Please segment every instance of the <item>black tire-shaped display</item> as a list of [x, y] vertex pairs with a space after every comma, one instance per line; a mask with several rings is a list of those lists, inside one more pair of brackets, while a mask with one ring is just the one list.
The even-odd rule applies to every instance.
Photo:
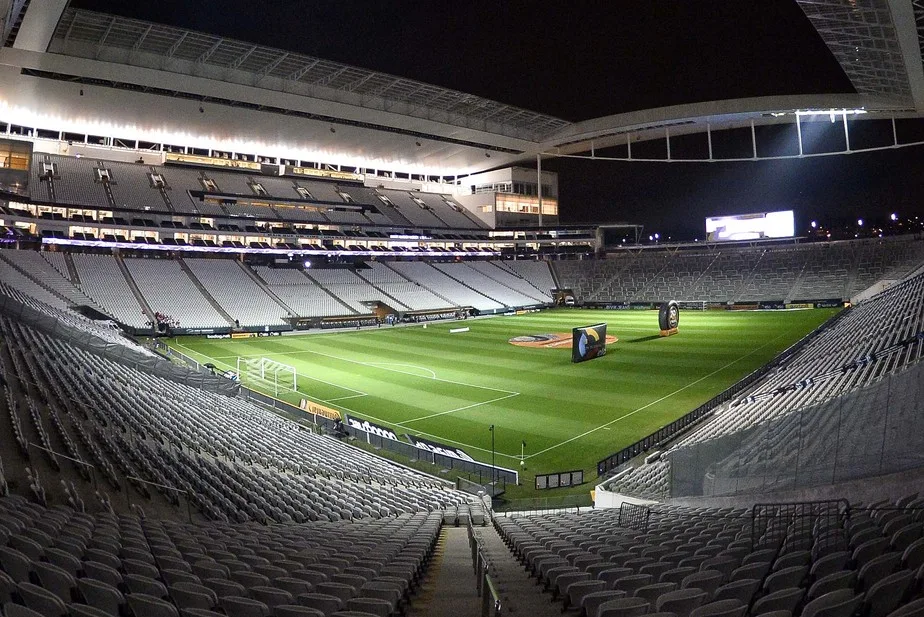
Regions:
[[677, 328], [679, 324], [679, 304], [675, 301], [667, 301], [662, 304], [659, 311], [659, 326], [662, 331], [669, 331]]

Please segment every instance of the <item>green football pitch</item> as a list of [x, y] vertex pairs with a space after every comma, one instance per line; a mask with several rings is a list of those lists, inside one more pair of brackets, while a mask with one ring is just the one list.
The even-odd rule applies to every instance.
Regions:
[[[596, 476], [597, 462], [694, 409], [762, 365], [831, 317], [836, 310], [752, 312], [683, 312], [678, 336], [660, 338], [655, 311], [607, 311], [563, 309], [522, 315], [413, 326], [295, 336], [221, 340], [198, 337], [171, 339], [168, 343], [199, 362], [212, 362], [220, 369], [235, 369], [238, 357], [268, 358], [297, 368], [298, 392], [280, 392], [278, 398], [296, 403], [307, 398], [392, 429], [401, 436], [410, 433], [461, 448], [474, 458], [491, 463], [491, 425], [495, 426], [496, 465], [519, 470], [521, 445], [525, 441], [526, 471], [520, 482], [529, 487], [536, 473], [584, 469], [588, 480]], [[607, 322], [609, 334], [619, 338], [602, 358], [573, 365], [568, 348], [533, 348], [510, 345], [509, 339], [516, 336], [570, 332], [572, 327]], [[255, 381], [244, 385], [267, 391], [268, 384]], [[469, 327], [469, 332], [452, 334], [450, 328]]]

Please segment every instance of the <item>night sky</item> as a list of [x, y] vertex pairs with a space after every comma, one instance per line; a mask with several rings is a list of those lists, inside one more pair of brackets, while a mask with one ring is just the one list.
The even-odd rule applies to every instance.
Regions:
[[[464, 91], [570, 120], [683, 103], [767, 95], [853, 92], [851, 84], [794, 0], [670, 0], [541, 2], [481, 0], [460, 3], [413, 1], [370, 2], [271, 0], [166, 0], [134, 4], [121, 0], [73, 0], [71, 5], [198, 30], [308, 54]], [[704, 216], [771, 209], [796, 209], [797, 225], [813, 219], [888, 216], [889, 211], [924, 215], [917, 196], [922, 194], [924, 150], [911, 148], [896, 151], [829, 157], [813, 160], [727, 163], [613, 163], [564, 159], [544, 162], [544, 168], [559, 171], [562, 222], [631, 220], [685, 239], [702, 233]]]

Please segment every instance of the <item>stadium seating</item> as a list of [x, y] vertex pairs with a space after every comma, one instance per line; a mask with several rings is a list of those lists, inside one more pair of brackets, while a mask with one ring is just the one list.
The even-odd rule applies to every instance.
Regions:
[[[710, 477], [716, 485], [711, 488], [721, 494], [720, 477], [746, 476], [750, 463], [766, 468], [760, 475], [773, 477], [769, 470], [776, 468], [779, 482], [791, 479], [791, 473], [783, 470], [794, 469], [800, 456], [816, 457], [821, 462], [827, 435], [836, 430], [846, 440], [853, 436], [853, 445], [842, 447], [845, 452], [865, 452], [864, 439], [871, 436], [863, 428], [863, 421], [869, 428], [871, 420], [861, 411], [884, 408], [889, 394], [876, 385], [885, 376], [897, 374], [913, 366], [917, 371], [924, 352], [924, 321], [919, 308], [924, 300], [924, 275], [918, 275], [893, 286], [852, 308], [814, 336], [794, 355], [751, 388], [717, 409], [707, 422], [662, 453], [660, 459], [623, 472], [607, 483], [609, 490], [661, 499], [670, 495], [668, 484], [672, 460], [683, 461], [700, 450], [712, 452]], [[747, 484], [731, 481], [732, 491], [747, 491]], [[764, 476], [754, 490], [770, 488]], [[810, 474], [803, 472], [803, 482], [812, 482]], [[738, 435], [733, 440], [720, 440], [731, 435]], [[851, 415], [850, 410], [855, 404], [859, 409]], [[863, 471], [855, 465], [855, 473], [870, 473]]]
[[[843, 504], [808, 504], [803, 508], [768, 506], [760, 510], [722, 508], [691, 508], [660, 504], [652, 507], [628, 506], [616, 509], [495, 518], [496, 527], [512, 553], [564, 609], [581, 607], [586, 614], [626, 614], [631, 604], [643, 615], [666, 610], [677, 615], [758, 615], [782, 609], [788, 614], [809, 617], [821, 614], [884, 616], [922, 594], [920, 567], [924, 544], [920, 537], [924, 504], [915, 494], [873, 504], [854, 503], [848, 512]], [[845, 606], [841, 612], [819, 612], [824, 607]]]
[[[467, 263], [434, 263], [433, 267], [465, 286], [507, 307], [515, 307], [532, 305], [540, 302], [536, 297], [528, 296], [516, 289], [510, 288], [485, 274], [474, 266]], [[520, 283], [519, 279], [513, 279], [514, 283]]]
[[109, 186], [115, 207], [130, 210], [161, 212], [168, 210], [160, 193], [159, 189], [152, 187], [150, 181], [151, 167], [138, 164], [100, 161], [98, 166], [109, 171], [111, 180]]
[[358, 314], [372, 314], [372, 309], [363, 302], [379, 302], [399, 310], [407, 310], [406, 306], [387, 296], [384, 292], [372, 285], [353, 271], [345, 268], [336, 268], [334, 269], [314, 269], [306, 272], [307, 276]]
[[470, 306], [479, 310], [486, 310], [490, 311], [505, 308], [501, 303], [482, 294], [468, 286], [444, 273], [433, 265], [423, 262], [395, 262], [388, 265], [407, 278], [415, 281], [436, 295], [447, 300], [457, 306], [463, 307]]
[[312, 316], [323, 317], [356, 314], [355, 310], [339, 301], [313, 280], [306, 276], [301, 270], [272, 268], [264, 266], [254, 266], [255, 271], [266, 283], [268, 288], [288, 306], [294, 310], [299, 316]]
[[209, 294], [222, 306], [224, 310], [243, 326], [282, 325], [286, 323], [281, 317], [288, 313], [285, 308], [264, 292], [262, 288], [247, 275], [245, 266], [234, 260], [222, 259], [207, 259], [185, 258], [184, 262]]
[[220, 314], [203, 294], [199, 286], [191, 279], [177, 260], [126, 258], [124, 264], [152, 311], [170, 315], [177, 320], [182, 327], [191, 328], [211, 328], [231, 325], [229, 320]]
[[[406, 514], [393, 518], [360, 522], [322, 521], [264, 527], [246, 525], [182, 523], [102, 512], [93, 514], [39, 506], [11, 495], [0, 499], [0, 517], [12, 527], [11, 546], [29, 542], [35, 549], [30, 556], [10, 546], [0, 547], [0, 566], [5, 572], [4, 615], [130, 615], [147, 617], [193, 615], [325, 615], [348, 606], [387, 606], [386, 615], [402, 610], [432, 556], [440, 528], [439, 513]], [[321, 594], [336, 587], [343, 597]], [[312, 613], [307, 607], [322, 607], [328, 612]], [[41, 545], [28, 538], [39, 537]]]
[[[336, 183], [299, 177], [293, 178], [209, 169], [198, 169], [172, 165], [149, 165], [36, 153], [33, 157], [31, 187], [36, 199], [50, 203], [139, 212], [165, 213], [273, 221], [279, 219], [292, 222], [330, 223], [348, 225], [378, 225], [427, 228], [482, 229], [487, 226], [476, 217], [468, 214], [451, 196], [389, 189], [378, 190], [352, 183]], [[189, 191], [234, 196], [241, 199], [222, 201], [191, 198]], [[163, 192], [151, 183], [150, 174], [161, 175], [165, 183]], [[43, 163], [51, 164], [57, 173], [51, 178], [42, 178]], [[249, 201], [260, 197], [270, 198], [275, 202], [290, 202], [272, 206]], [[362, 206], [363, 210], [325, 207], [347, 204]], [[108, 173], [108, 181], [98, 181], [96, 168]], [[307, 201], [319, 204], [317, 208], [307, 208], [296, 203]], [[380, 195], [388, 196], [389, 206], [381, 200]]]
[[491, 261], [495, 266], [509, 270], [516, 276], [522, 279], [539, 292], [541, 298], [547, 298], [550, 302], [552, 299], [551, 290], [559, 287], [554, 280], [548, 262], [542, 261], [529, 261], [517, 260], [515, 261]]
[[104, 255], [82, 254], [75, 253], [71, 257], [80, 278], [80, 288], [110, 315], [120, 322], [130, 326], [141, 327], [148, 325], [149, 320], [113, 257]]
[[357, 274], [412, 311], [422, 311], [454, 308], [449, 302], [437, 296], [419, 284], [407, 279], [381, 262], [371, 261], [368, 269], [357, 270]]
[[792, 302], [803, 300], [848, 299], [882, 279], [897, 280], [906, 276], [924, 260], [924, 242], [909, 236], [894, 238], [845, 242], [769, 246], [750, 248], [713, 246], [708, 250], [693, 248], [669, 251], [657, 247], [639, 251], [618, 252], [604, 260], [551, 262], [561, 286], [574, 290], [578, 302], [661, 302], [668, 299], [717, 303]]
[[[472, 497], [443, 487], [438, 481], [316, 434], [242, 400], [200, 390], [109, 359], [3, 317], [0, 321], [4, 352], [3, 379], [13, 396], [6, 399], [10, 414], [27, 407], [43, 445], [49, 452], [59, 439], [70, 457], [82, 460], [81, 449], [89, 454], [102, 483], [97, 490], [130, 491], [144, 503], [157, 488], [170, 503], [178, 503], [176, 493], [165, 491], [166, 487], [180, 488], [203, 516], [216, 520], [297, 522], [322, 519], [333, 521], [383, 517], [402, 512], [429, 511], [469, 502]], [[46, 414], [57, 431], [53, 441], [45, 430]], [[54, 469], [61, 468], [53, 457], [45, 454]], [[89, 492], [81, 497], [89, 502]]]

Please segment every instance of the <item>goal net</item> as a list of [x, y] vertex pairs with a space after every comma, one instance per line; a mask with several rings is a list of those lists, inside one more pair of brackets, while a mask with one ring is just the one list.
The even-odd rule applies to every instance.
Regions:
[[257, 358], [237, 357], [237, 371], [239, 379], [242, 383], [255, 383], [271, 389], [277, 394], [282, 391], [296, 391], [298, 386], [296, 369], [292, 366], [264, 357]]
[[682, 310], [697, 310], [702, 311], [706, 310], [707, 306], [706, 301], [677, 301], [678, 307]]

